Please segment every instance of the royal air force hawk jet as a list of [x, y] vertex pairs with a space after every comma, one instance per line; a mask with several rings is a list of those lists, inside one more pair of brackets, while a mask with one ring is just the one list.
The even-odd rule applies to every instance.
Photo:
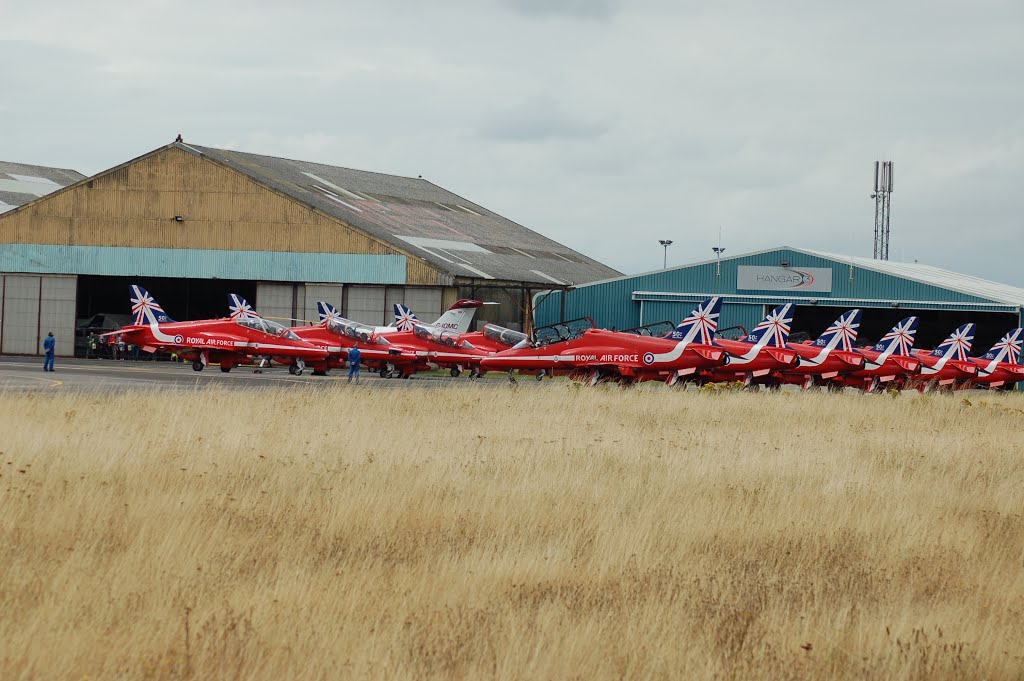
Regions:
[[[342, 318], [333, 306], [320, 300], [317, 304], [321, 322], [318, 326], [295, 327], [291, 330], [302, 338], [327, 350], [330, 354], [326, 360], [312, 365], [314, 375], [325, 375], [330, 369], [344, 366], [348, 350], [359, 342], [361, 353], [361, 364], [380, 374], [382, 378], [409, 377], [415, 373], [444, 368], [455, 378], [468, 369], [471, 379], [483, 374], [478, 366], [482, 359], [496, 351], [506, 349], [525, 339], [526, 335], [494, 325], [486, 325], [482, 332], [461, 333], [444, 329], [445, 320], [431, 325], [413, 324], [410, 331], [397, 331], [392, 329], [387, 333], [380, 333], [378, 329], [390, 327], [373, 327]], [[396, 304], [396, 322], [401, 314], [412, 314], [408, 308], [399, 311]], [[476, 307], [467, 306], [457, 309], [470, 311], [469, 319]]]
[[741, 381], [746, 385], [776, 381], [772, 375], [794, 368], [799, 362], [798, 352], [787, 345], [793, 316], [793, 303], [778, 306], [742, 340], [717, 339], [714, 344], [723, 348], [728, 354], [728, 364], [701, 371], [701, 380], [708, 382]]
[[920, 366], [920, 361], [912, 356], [912, 351], [918, 324], [918, 317], [911, 316], [900, 321], [871, 348], [861, 348], [856, 351], [865, 357], [863, 368], [853, 371], [842, 373], [838, 376], [827, 379], [826, 384], [833, 386], [850, 386], [866, 391], [874, 390], [881, 384], [892, 382], [917, 372]]
[[957, 384], [969, 381], [977, 376], [979, 367], [969, 357], [976, 324], [969, 323], [961, 326], [948, 336], [944, 342], [930, 352], [918, 350], [913, 354], [921, 363], [918, 375], [904, 381], [904, 387], [916, 387], [922, 391], [935, 387], [953, 387]]
[[805, 388], [815, 385], [819, 385], [844, 373], [861, 369], [865, 363], [865, 357], [856, 351], [855, 347], [861, 316], [861, 310], [855, 309], [844, 313], [812, 343], [793, 344], [789, 342], [788, 347], [796, 351], [800, 359], [797, 365], [789, 368], [779, 375], [780, 382], [801, 385]]
[[300, 375], [306, 362], [316, 362], [328, 356], [325, 351], [301, 340], [282, 325], [262, 318], [254, 312], [243, 299], [234, 294], [228, 295], [232, 313], [229, 318], [177, 322], [171, 319], [153, 297], [142, 286], [130, 285], [129, 290], [135, 319], [133, 324], [104, 336], [120, 336], [126, 343], [138, 346], [148, 352], [163, 350], [177, 353], [179, 357], [191, 362], [194, 370], [199, 371], [210, 364], [218, 364], [223, 372], [255, 358], [267, 358], [288, 366], [291, 374]]
[[480, 361], [483, 371], [496, 370], [511, 372], [518, 370], [567, 373], [575, 379], [587, 379], [592, 386], [604, 380], [617, 380], [625, 384], [646, 380], [663, 380], [670, 385], [702, 369], [720, 365], [725, 359], [725, 349], [713, 344], [721, 305], [721, 298], [713, 297], [703, 302], [667, 337], [649, 337], [600, 329], [587, 329], [577, 337], [541, 345], [525, 340], [513, 348], [499, 352]]
[[977, 375], [971, 379], [970, 384], [974, 386], [993, 388], [1010, 386], [1015, 383], [1024, 380], [1024, 367], [1020, 364], [1022, 345], [1021, 340], [1024, 329], [1019, 327], [1010, 331], [985, 354], [981, 357], [970, 358], [971, 362], [977, 365]]

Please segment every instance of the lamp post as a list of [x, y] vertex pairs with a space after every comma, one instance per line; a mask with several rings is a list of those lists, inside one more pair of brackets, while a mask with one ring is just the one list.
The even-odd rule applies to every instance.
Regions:
[[712, 247], [712, 249], [716, 255], [716, 276], [720, 276], [720, 259], [722, 254], [726, 249], [720, 246]]
[[659, 240], [659, 243], [663, 246], [664, 252], [663, 265], [663, 269], [667, 269], [667, 248], [674, 242], [671, 240]]

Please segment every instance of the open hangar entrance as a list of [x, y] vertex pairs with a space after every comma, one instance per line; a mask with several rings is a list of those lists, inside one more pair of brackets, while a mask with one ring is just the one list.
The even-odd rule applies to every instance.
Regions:
[[[972, 355], [981, 356], [1010, 330], [1020, 325], [1019, 313], [993, 311], [941, 309], [919, 309], [901, 306], [872, 307], [852, 305], [818, 305], [797, 304], [794, 314], [792, 332], [794, 336], [803, 332], [813, 341], [844, 312], [859, 307], [863, 312], [858, 335], [858, 344], [874, 344], [899, 321], [909, 316], [918, 316], [919, 322], [914, 348], [930, 350], [936, 347], [961, 325], [968, 323], [977, 324], [972, 349]], [[765, 315], [772, 306], [764, 305]]]
[[172, 319], [184, 321], [198, 319], [222, 318], [228, 316], [228, 293], [236, 293], [251, 301], [255, 299], [257, 284], [251, 281], [216, 279], [193, 279], [135, 276], [107, 276], [79, 275], [77, 284], [75, 338], [74, 355], [85, 357], [90, 333], [104, 333], [130, 322], [132, 318], [130, 294], [130, 285], [137, 284], [147, 290]]

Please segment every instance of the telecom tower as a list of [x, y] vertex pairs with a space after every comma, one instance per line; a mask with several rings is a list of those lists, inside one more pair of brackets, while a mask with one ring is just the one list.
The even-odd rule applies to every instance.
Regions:
[[889, 260], [890, 215], [891, 211], [891, 194], [893, 190], [893, 161], [875, 161], [874, 191], [870, 198], [875, 199], [874, 241], [873, 259]]

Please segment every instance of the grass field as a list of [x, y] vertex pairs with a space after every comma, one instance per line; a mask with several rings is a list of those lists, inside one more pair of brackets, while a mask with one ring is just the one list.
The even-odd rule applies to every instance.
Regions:
[[532, 384], [512, 389], [468, 385], [431, 391], [348, 386], [278, 391], [0, 394], [0, 679], [327, 679], [352, 678], [645, 679], [674, 678], [981, 679], [1024, 678], [1024, 399], [1017, 395], [710, 394], [645, 386], [630, 390]]

